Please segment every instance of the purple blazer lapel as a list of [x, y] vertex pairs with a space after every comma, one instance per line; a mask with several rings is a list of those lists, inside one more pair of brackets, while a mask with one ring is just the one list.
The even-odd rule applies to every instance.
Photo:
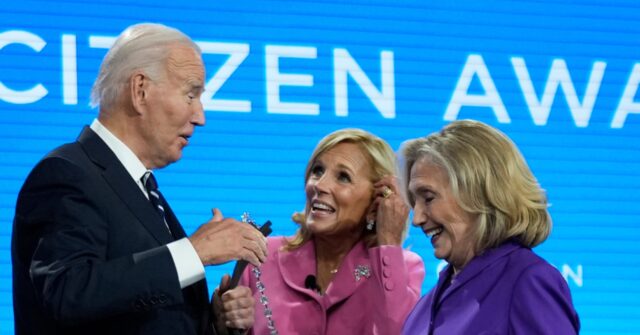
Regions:
[[435, 307], [447, 296], [449, 295], [451, 290], [451, 285], [446, 292], [442, 292], [443, 289], [445, 289], [445, 283], [449, 275], [449, 271], [452, 271], [451, 266], [447, 265], [444, 269], [439, 272], [439, 277], [436, 286], [433, 290], [431, 298], [428, 307], [429, 312], [430, 310], [429, 317], [429, 322], [432, 318], [435, 311]]
[[[507, 242], [496, 248], [487, 250], [480, 255], [473, 258], [457, 276], [453, 279], [449, 288], [444, 292], [440, 301], [445, 299], [459, 289], [494, 263], [498, 259], [507, 255], [519, 248], [521, 248], [521, 246], [514, 242]], [[446, 271], [449, 271], [450, 264], [441, 273], [438, 286], [440, 286], [440, 281], [446, 280]]]

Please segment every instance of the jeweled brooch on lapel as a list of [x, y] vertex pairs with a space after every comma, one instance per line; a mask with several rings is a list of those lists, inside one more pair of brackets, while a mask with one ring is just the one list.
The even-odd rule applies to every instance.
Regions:
[[365, 265], [357, 265], [356, 270], [355, 268], [354, 273], [356, 281], [360, 281], [362, 277], [369, 278], [371, 274], [370, 275], [370, 270], [369, 266]]

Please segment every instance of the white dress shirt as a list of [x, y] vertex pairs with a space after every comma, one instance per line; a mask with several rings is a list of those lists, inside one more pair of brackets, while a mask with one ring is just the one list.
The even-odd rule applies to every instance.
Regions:
[[[204, 266], [188, 238], [184, 238], [167, 244], [169, 250], [176, 268], [181, 288], [186, 287], [204, 278], [205, 274]], [[146, 189], [142, 183], [142, 177], [148, 170], [130, 148], [128, 147], [95, 118], [90, 127], [107, 145], [113, 152], [117, 158], [124, 166], [127, 171], [146, 197], [150, 197], [147, 193]]]

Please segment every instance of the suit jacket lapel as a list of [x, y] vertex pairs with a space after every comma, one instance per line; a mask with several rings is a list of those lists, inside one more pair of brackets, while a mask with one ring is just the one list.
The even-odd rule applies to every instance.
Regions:
[[[449, 288], [444, 292], [440, 301], [444, 300], [454, 292], [464, 286], [468, 282], [494, 263], [496, 259], [500, 258], [512, 252], [520, 247], [516, 242], [508, 242], [493, 249], [488, 250], [472, 259], [457, 276], [453, 279]], [[447, 266], [442, 273], [448, 270], [450, 266]], [[446, 278], [446, 274], [440, 278]]]
[[[424, 324], [431, 325], [431, 321], [435, 319], [435, 315], [437, 310], [442, 303], [446, 296], [450, 296], [451, 285], [446, 289], [445, 287], [445, 283], [448, 278], [450, 270], [452, 272], [451, 266], [447, 265], [441, 272], [440, 270], [438, 281], [436, 286], [433, 290], [433, 294], [430, 299], [428, 303], [428, 309], [429, 313], [428, 316], [429, 320]], [[442, 293], [442, 290], [446, 290], [446, 291]]]
[[133, 214], [137, 217], [139, 221], [160, 244], [166, 244], [172, 241], [171, 237], [167, 232], [166, 228], [160, 217], [150, 205], [148, 200], [135, 182], [115, 155], [96, 133], [92, 131], [89, 127], [85, 127], [78, 138], [78, 142], [81, 144], [87, 155], [95, 164], [101, 168], [103, 177], [113, 190], [127, 206]]
[[[186, 233], [180, 223], [166, 200], [165, 201], [165, 206], [166, 204], [165, 213], [166, 219], [176, 240], [180, 239], [187, 236]], [[173, 224], [169, 223], [172, 222]]]
[[[371, 276], [373, 275], [372, 268], [368, 254], [368, 250], [363, 242], [359, 242], [354, 246], [343, 260], [329, 287], [327, 288], [325, 297], [327, 306], [331, 306], [344, 300], [351, 296], [357, 289], [357, 288], [368, 280], [374, 280]], [[370, 277], [360, 276], [357, 280], [355, 273], [357, 267], [360, 267], [369, 269]]]
[[361, 242], [355, 245], [349, 253], [344, 259], [339, 269], [328, 288], [325, 291], [325, 295], [321, 296], [303, 286], [308, 275], [316, 275], [317, 270], [317, 266], [314, 241], [310, 240], [301, 247], [291, 252], [280, 252], [278, 258], [279, 266], [285, 282], [293, 289], [312, 297], [327, 308], [346, 299], [354, 293], [358, 287], [368, 280], [373, 280], [371, 278], [362, 277], [357, 281], [354, 272], [357, 266], [366, 266], [370, 272], [372, 268], [368, 257], [368, 252], [366, 246]]
[[294, 290], [311, 297], [319, 302], [321, 297], [312, 290], [305, 287], [306, 277], [310, 275], [316, 276], [316, 264], [315, 245], [313, 240], [308, 241], [300, 247], [292, 251], [278, 251], [278, 258], [279, 268], [286, 284]]

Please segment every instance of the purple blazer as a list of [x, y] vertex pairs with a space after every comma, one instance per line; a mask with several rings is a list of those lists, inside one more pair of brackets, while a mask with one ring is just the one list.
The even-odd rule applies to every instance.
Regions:
[[[421, 286], [424, 276], [424, 266], [420, 257], [416, 254], [394, 246], [385, 246], [368, 248], [362, 243], [356, 244], [344, 259], [333, 280], [323, 295], [305, 287], [306, 277], [316, 274], [316, 263], [315, 248], [313, 239], [294, 251], [282, 251], [281, 247], [286, 243], [284, 237], [268, 238], [268, 259], [261, 267], [261, 277], [276, 328], [280, 334], [329, 334], [333, 335], [344, 334], [399, 334], [405, 319], [420, 297]], [[260, 302], [260, 293], [256, 288], [256, 279], [252, 271], [253, 267], [249, 266], [242, 276], [240, 284], [251, 288], [257, 301], [253, 334], [269, 334], [263, 306]]]
[[409, 316], [404, 326], [402, 335], [431, 334], [578, 334], [580, 326], [578, 316], [573, 306], [568, 285], [557, 269], [535, 254], [530, 249], [513, 242], [508, 242], [498, 247], [487, 251], [471, 260], [446, 288], [446, 280], [452, 270], [449, 265], [442, 271], [436, 287], [420, 300]]

